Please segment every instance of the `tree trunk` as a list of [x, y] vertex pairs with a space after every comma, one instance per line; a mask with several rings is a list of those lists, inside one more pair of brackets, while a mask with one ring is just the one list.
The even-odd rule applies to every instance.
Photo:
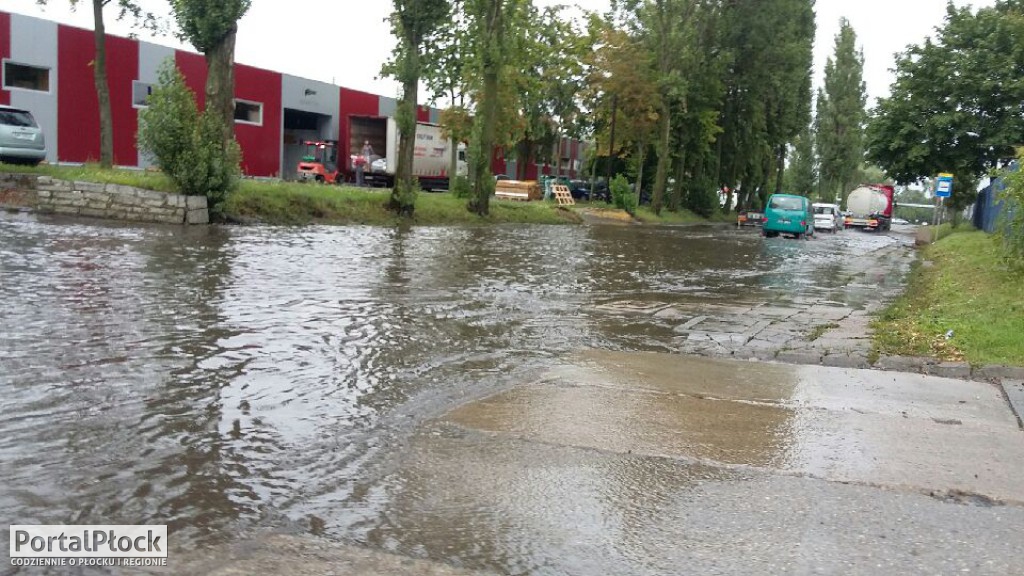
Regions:
[[480, 134], [477, 153], [474, 159], [476, 166], [474, 188], [474, 196], [470, 203], [469, 210], [481, 216], [489, 215], [489, 202], [494, 189], [494, 182], [491, 170], [490, 161], [494, 147], [496, 122], [498, 102], [498, 66], [488, 66], [484, 73], [483, 101]]
[[[777, 160], [776, 171], [777, 169], [775, 192], [778, 193], [782, 193], [784, 185], [785, 162], [787, 154], [786, 151], [786, 145], [782, 144], [777, 153]], [[793, 193], [800, 193], [798, 192], [790, 192]]]
[[107, 77], [105, 35], [105, 27], [103, 17], [104, 0], [93, 0], [95, 55], [95, 60], [93, 66], [94, 80], [99, 106], [100, 132], [100, 164], [102, 168], [110, 169], [113, 165], [113, 123], [109, 85]]
[[683, 204], [684, 199], [683, 194], [686, 154], [686, 149], [681, 147], [678, 155], [676, 158], [676, 179], [672, 194], [669, 196], [668, 207], [670, 211], [678, 211]]
[[644, 171], [646, 146], [645, 141], [637, 144], [638, 159], [639, 163], [636, 187], [637, 208], [640, 206], [642, 197], [642, 188]]
[[206, 110], [214, 112], [222, 122], [224, 147], [228, 146], [234, 138], [234, 114], [235, 110], [234, 93], [234, 58], [237, 30], [237, 24], [233, 24], [230, 32], [223, 37], [205, 53], [208, 72], [206, 86]]
[[671, 162], [670, 153], [671, 131], [671, 111], [666, 101], [662, 105], [661, 131], [658, 144], [658, 162], [652, 199], [652, 210], [659, 216], [663, 206], [669, 166]]
[[473, 160], [475, 166], [473, 195], [468, 206], [469, 210], [481, 216], [486, 216], [489, 212], [489, 202], [495, 185], [490, 166], [496, 135], [496, 126], [498, 103], [499, 75], [502, 65], [501, 61], [504, 35], [503, 9], [505, 0], [490, 0], [487, 5], [486, 24], [487, 35], [484, 44], [483, 83], [481, 125], [477, 132], [479, 136]]
[[[413, 173], [413, 166], [415, 154], [417, 114], [418, 86], [419, 82], [418, 73], [403, 80], [402, 95], [397, 116], [399, 139], [398, 156], [395, 171], [395, 180], [388, 208], [403, 217], [411, 217], [415, 209], [415, 199], [418, 183]], [[416, 59], [415, 53], [417, 47], [406, 46], [408, 58]], [[415, 61], [405, 64], [413, 69], [419, 65]]]

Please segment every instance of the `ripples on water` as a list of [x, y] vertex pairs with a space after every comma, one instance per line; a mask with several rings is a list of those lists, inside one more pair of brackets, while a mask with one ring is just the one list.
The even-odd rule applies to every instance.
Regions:
[[383, 462], [408, 422], [525, 377], [554, 357], [582, 348], [662, 350], [669, 342], [657, 329], [593, 312], [591, 306], [621, 299], [666, 301], [750, 299], [786, 289], [786, 294], [841, 292], [842, 263], [835, 260], [835, 244], [764, 241], [752, 234], [709, 228], [500, 226], [484, 228], [182, 228], [91, 225], [0, 215], [0, 379], [3, 413], [0, 429], [0, 510], [17, 523], [169, 523], [178, 543], [205, 536], [230, 538], [232, 527], [315, 514], [339, 526], [373, 517], [374, 494], [353, 494], [359, 479]]

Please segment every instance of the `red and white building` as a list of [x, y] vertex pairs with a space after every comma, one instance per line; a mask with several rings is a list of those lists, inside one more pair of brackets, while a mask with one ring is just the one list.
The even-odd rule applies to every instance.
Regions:
[[[84, 163], [100, 158], [98, 105], [91, 65], [95, 55], [93, 31], [19, 14], [0, 12], [0, 61], [2, 68], [0, 103], [30, 110], [46, 134], [48, 149], [47, 160], [52, 163]], [[290, 177], [303, 153], [301, 142], [308, 140], [338, 140], [340, 158], [349, 158], [349, 117], [354, 116], [393, 116], [398, 105], [395, 99], [237, 63], [235, 73], [236, 137], [242, 149], [244, 174], [259, 177]], [[126, 167], [148, 167], [151, 161], [137, 149], [138, 114], [157, 79], [158, 66], [171, 57], [203, 106], [206, 64], [202, 55], [141, 41], [107, 35], [107, 69], [112, 104], [115, 164]], [[497, 149], [491, 162], [494, 173], [534, 180], [538, 174], [558, 174], [574, 177], [580, 170], [584, 144], [565, 138], [559, 148], [559, 167], [529, 164], [520, 169]], [[438, 123], [440, 110], [421, 106], [417, 114], [420, 121]]]

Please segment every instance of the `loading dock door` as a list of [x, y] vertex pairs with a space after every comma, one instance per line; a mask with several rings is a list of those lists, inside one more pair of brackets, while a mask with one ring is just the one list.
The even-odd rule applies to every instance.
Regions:
[[285, 180], [296, 180], [297, 164], [301, 161], [305, 151], [304, 142], [310, 140], [317, 141], [334, 139], [331, 116], [292, 109], [284, 108], [283, 143], [283, 160], [282, 175]]

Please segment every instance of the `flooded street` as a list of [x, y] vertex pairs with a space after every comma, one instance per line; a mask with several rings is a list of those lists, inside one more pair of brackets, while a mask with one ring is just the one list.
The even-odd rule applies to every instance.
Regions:
[[[841, 320], [861, 321], [901, 288], [913, 257], [908, 236], [847, 232], [806, 241], [760, 238], [754, 231], [723, 227], [517, 226], [393, 229], [362, 227], [284, 228], [201, 228], [118, 226], [0, 214], [0, 508], [8, 524], [168, 524], [177, 551], [227, 546], [260, 531], [323, 537], [333, 542], [440, 563], [456, 570], [517, 574], [608, 574], [741, 573], [745, 555], [761, 560], [759, 573], [887, 573], [880, 558], [822, 535], [857, 518], [851, 539], [882, 536], [896, 570], [973, 568], [928, 555], [949, 538], [961, 543], [948, 554], [977, 554], [990, 562], [1024, 525], [1024, 493], [999, 470], [968, 486], [941, 464], [941, 442], [975, 438], [974, 447], [1023, 468], [1015, 443], [991, 440], [1017, 424], [997, 416], [954, 428], [947, 423], [996, 412], [1001, 399], [979, 386], [949, 400], [958, 410], [926, 402], [922, 391], [940, 380], [919, 380], [873, 402], [835, 384], [856, 373], [840, 368], [801, 373], [791, 365], [752, 363], [808, 348], [817, 336]], [[953, 487], [1019, 505], [983, 509], [947, 503], [924, 494]], [[915, 445], [881, 452], [879, 438], [915, 435], [899, 425], [909, 417], [935, 420]], [[924, 527], [881, 522], [882, 511], [930, 520]], [[1019, 563], [981, 564], [981, 573], [1012, 573]], [[969, 535], [985, 529], [991, 548], [980, 551]], [[881, 473], [872, 468], [879, 459], [902, 463]], [[866, 376], [856, 389], [888, 389]], [[833, 557], [806, 556], [815, 541]], [[779, 553], [779, 538], [806, 544]], [[686, 365], [682, 352], [709, 357]], [[820, 347], [813, 352], [826, 359], [835, 350]]]

